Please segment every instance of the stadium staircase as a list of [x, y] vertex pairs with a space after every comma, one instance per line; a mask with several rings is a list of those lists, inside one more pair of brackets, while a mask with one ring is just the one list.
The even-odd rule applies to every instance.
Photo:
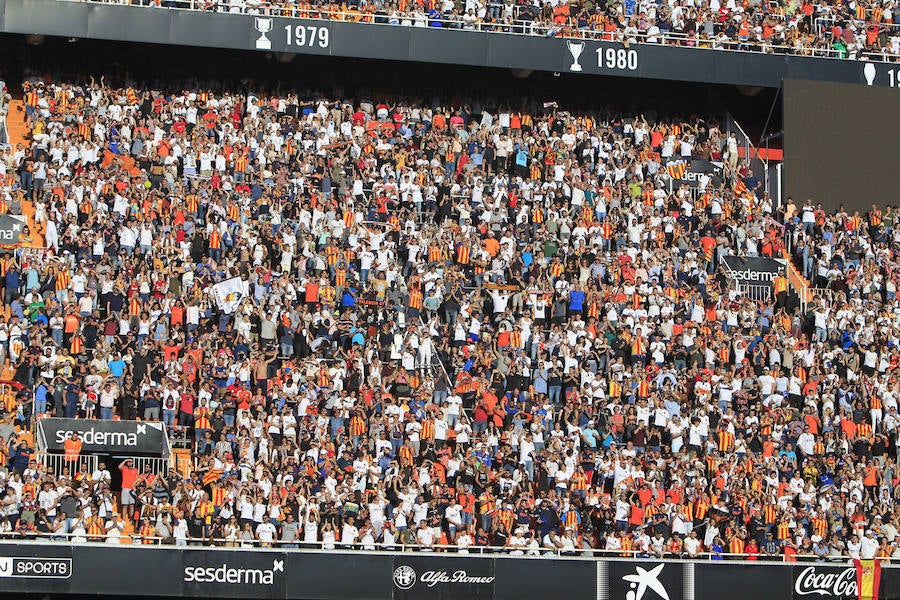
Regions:
[[[7, 119], [7, 132], [10, 146], [14, 149], [18, 143], [24, 147], [30, 147], [31, 143], [30, 135], [31, 129], [26, 121], [24, 101], [20, 99], [12, 99], [10, 103]], [[27, 221], [33, 240], [31, 245], [35, 247], [44, 247], [44, 242], [43, 234], [46, 232], [41, 224], [40, 228], [34, 220], [34, 206], [30, 199], [25, 199], [22, 204], [22, 211]]]
[[800, 300], [800, 309], [806, 311], [806, 303], [809, 302], [810, 294], [810, 283], [800, 272], [794, 264], [788, 251], [784, 250], [782, 255], [787, 264], [785, 271], [787, 274], [788, 282]]
[[28, 137], [30, 133], [30, 129], [25, 120], [24, 102], [20, 99], [14, 99], [10, 101], [9, 110], [7, 116], [7, 131], [10, 146], [14, 148], [18, 144], [25, 146], [29, 145]]

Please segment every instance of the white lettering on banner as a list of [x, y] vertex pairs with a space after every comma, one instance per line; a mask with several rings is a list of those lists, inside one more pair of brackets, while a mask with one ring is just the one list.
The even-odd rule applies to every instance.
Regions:
[[451, 574], [446, 571], [425, 571], [419, 579], [429, 587], [433, 587], [440, 583], [468, 584], [485, 585], [492, 583], [496, 579], [492, 576], [478, 577], [469, 576], [465, 570], [459, 570]]
[[635, 49], [597, 48], [596, 52], [597, 56], [598, 67], [608, 69], [634, 71], [638, 70], [638, 64], [639, 60], [637, 51]]
[[72, 558], [38, 558], [0, 557], [0, 577], [58, 578], [62, 579], [69, 578], [72, 572]]
[[287, 45], [292, 46], [311, 47], [328, 48], [330, 43], [330, 30], [324, 27], [297, 25], [296, 26], [286, 25], [284, 28], [287, 35]]
[[705, 175], [710, 176], [710, 175], [706, 173], [702, 173], [687, 171], [681, 179], [683, 181], [700, 181], [701, 177]]
[[420, 581], [428, 587], [432, 588], [439, 584], [457, 584], [480, 585], [488, 585], [494, 582], [495, 576], [471, 576], [464, 570], [458, 570], [451, 573], [445, 570], [433, 571], [425, 571], [418, 578], [414, 568], [404, 565], [394, 569], [393, 576], [394, 584], [400, 589], [406, 590], [414, 586], [417, 580]]
[[[83, 443], [87, 445], [110, 446], [138, 446], [138, 437], [137, 433], [96, 431], [94, 428], [77, 431]], [[73, 430], [58, 430], [56, 433], [56, 441], [59, 445], [64, 443]], [[141, 433], [146, 433], [145, 427]]]
[[234, 568], [225, 563], [218, 567], [203, 567], [185, 566], [184, 571], [184, 582], [232, 584], [239, 585], [270, 585], [274, 583], [275, 573], [284, 573], [284, 560], [274, 560], [272, 569], [256, 569]]
[[755, 281], [772, 282], [778, 273], [765, 271], [764, 272], [758, 271], [754, 271], [750, 269], [744, 270], [732, 270], [730, 273], [734, 279], [748, 281]]
[[815, 567], [811, 566], [803, 570], [798, 576], [795, 583], [795, 593], [801, 596], [810, 595], [831, 596], [837, 598], [858, 597], [856, 577], [856, 571], [853, 567], [849, 567], [837, 573], [833, 572], [823, 573], [817, 572]]

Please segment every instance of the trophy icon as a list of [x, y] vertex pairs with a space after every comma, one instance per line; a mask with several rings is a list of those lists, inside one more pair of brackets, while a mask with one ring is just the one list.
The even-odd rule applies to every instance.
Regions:
[[876, 75], [876, 68], [874, 64], [870, 63], [866, 63], [863, 71], [864, 75], [867, 85], [872, 86], [874, 82]]
[[582, 71], [582, 67], [579, 63], [579, 58], [583, 51], [585, 46], [585, 42], [577, 42], [567, 41], [567, 46], [572, 57], [573, 61], [572, 65], [569, 67], [570, 71], [577, 72]]
[[265, 35], [273, 29], [273, 19], [269, 18], [255, 17], [255, 29], [260, 33], [260, 37], [256, 40], [255, 45], [256, 49], [266, 50], [270, 50], [272, 46], [270, 39]]

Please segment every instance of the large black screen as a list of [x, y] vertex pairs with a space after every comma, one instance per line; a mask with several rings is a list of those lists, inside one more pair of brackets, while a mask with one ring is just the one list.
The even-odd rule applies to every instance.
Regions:
[[900, 165], [898, 146], [900, 142], [900, 89], [796, 80], [784, 80], [784, 194], [792, 196], [799, 207], [808, 198], [821, 203], [826, 210], [835, 209], [842, 203], [847, 211], [868, 210], [873, 203], [883, 206], [896, 203], [898, 186], [896, 179]]

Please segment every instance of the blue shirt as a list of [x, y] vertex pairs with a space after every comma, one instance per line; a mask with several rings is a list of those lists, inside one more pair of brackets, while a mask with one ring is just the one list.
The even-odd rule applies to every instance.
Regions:
[[6, 289], [18, 289], [20, 281], [20, 276], [18, 271], [8, 271], [6, 275]]
[[581, 311], [582, 309], [585, 296], [583, 291], [571, 291], [569, 295], [570, 304], [569, 309], [573, 311]]
[[126, 364], [124, 360], [119, 359], [110, 362], [108, 366], [112, 375], [116, 377], [121, 377], [124, 375]]

